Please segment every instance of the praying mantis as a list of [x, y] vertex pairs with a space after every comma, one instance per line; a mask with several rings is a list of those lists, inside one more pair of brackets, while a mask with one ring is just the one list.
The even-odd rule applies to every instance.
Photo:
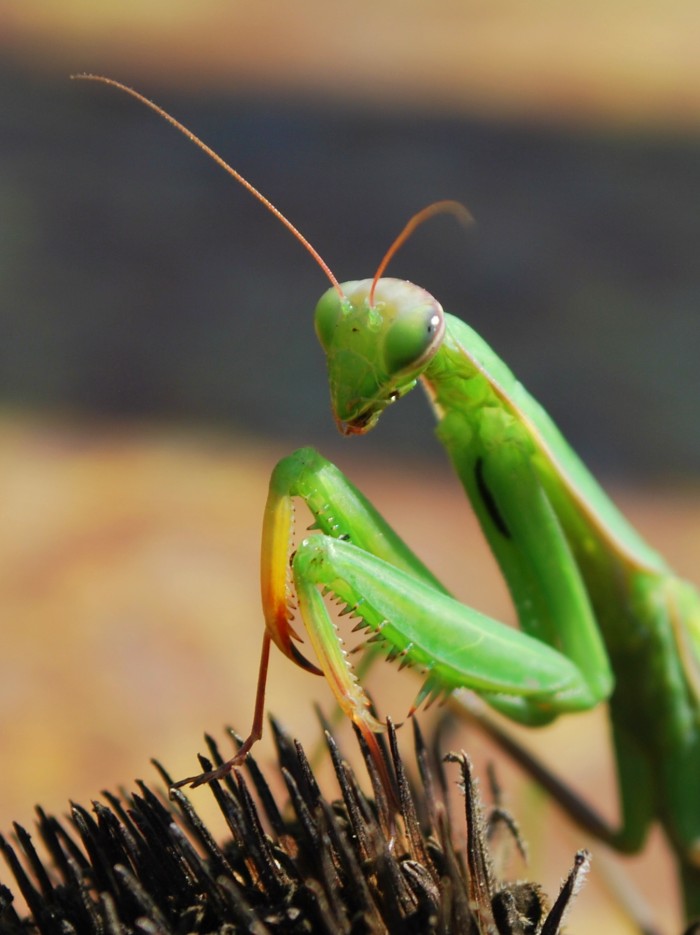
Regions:
[[[275, 206], [191, 132], [141, 94], [111, 79], [81, 74], [128, 93], [169, 121], [262, 202], [310, 252], [332, 284], [316, 305], [315, 329], [327, 359], [332, 410], [343, 435], [362, 435], [375, 427], [383, 411], [422, 382], [438, 422], [436, 431], [463, 486], [509, 588], [521, 629], [515, 630], [455, 600], [341, 471], [312, 449], [303, 448], [278, 463], [272, 474], [263, 525], [261, 575], [265, 627], [253, 728], [236, 756], [219, 768], [176, 784], [198, 785], [220, 777], [243, 760], [262, 732], [265, 681], [272, 642], [296, 665], [326, 678], [341, 708], [362, 733], [371, 750], [377, 750], [376, 734], [385, 726], [374, 716], [363, 688], [350, 665], [323, 596], [334, 597], [390, 658], [420, 671], [424, 679], [413, 707], [470, 688], [500, 713], [521, 724], [540, 726], [565, 713], [584, 711], [608, 701], [620, 792], [621, 820], [616, 829], [560, 796], [575, 818], [622, 853], [640, 850], [651, 822], [660, 821], [676, 856], [689, 919], [700, 914], [700, 596], [690, 584], [678, 578], [617, 510], [546, 414], [481, 337], [460, 319], [445, 313], [437, 300], [419, 286], [382, 276], [391, 257], [417, 226], [437, 212], [466, 213], [456, 202], [440, 202], [415, 215], [394, 243], [373, 278], [339, 283], [319, 254]], [[320, 534], [304, 537], [292, 551], [293, 499], [303, 499]], [[309, 662], [298, 649], [294, 617], [302, 620], [319, 665]]]

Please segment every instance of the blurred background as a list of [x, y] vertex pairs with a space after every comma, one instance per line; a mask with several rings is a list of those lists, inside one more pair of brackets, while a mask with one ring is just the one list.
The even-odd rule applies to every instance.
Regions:
[[[325, 2], [78, 3], [38, 3], [0, 2], [0, 603], [3, 643], [0, 659], [0, 831], [30, 818], [34, 803], [58, 810], [139, 776], [153, 778], [149, 756], [159, 756], [177, 777], [193, 771], [202, 731], [232, 722], [244, 733], [251, 715], [261, 629], [257, 577], [259, 529], [269, 473], [277, 458], [300, 444], [315, 444], [341, 464], [461, 597], [506, 620], [513, 617], [502, 584], [433, 435], [432, 417], [418, 392], [387, 414], [376, 432], [362, 439], [340, 440], [330, 419], [323, 357], [313, 334], [312, 308], [327, 284], [318, 268], [280, 225], [190, 144], [139, 104], [107, 87], [68, 81], [71, 72], [104, 73], [136, 87], [183, 121], [270, 197], [317, 247], [340, 280], [369, 276], [408, 217], [432, 200], [451, 197], [467, 204], [478, 222], [467, 233], [447, 217], [423, 227], [389, 269], [423, 286], [485, 336], [541, 401], [640, 528], [683, 574], [698, 582], [700, 438], [697, 428], [700, 333], [700, 18], [694, 0], [517, 2], [472, 0]], [[599, 713], [536, 734], [541, 751], [571, 747], [559, 770], [599, 795], [598, 758], [605, 750], [605, 721]], [[309, 698], [331, 705], [326, 687], [276, 658], [269, 704], [308, 743], [317, 736]], [[671, 876], [659, 848], [633, 867], [660, 915], [675, 920]], [[569, 832], [543, 882], [553, 891], [582, 836]], [[399, 719], [416, 688], [410, 680], [378, 701]], [[535, 826], [556, 815], [537, 804]], [[604, 897], [589, 912], [616, 912]], [[570, 931], [586, 930], [577, 913]]]

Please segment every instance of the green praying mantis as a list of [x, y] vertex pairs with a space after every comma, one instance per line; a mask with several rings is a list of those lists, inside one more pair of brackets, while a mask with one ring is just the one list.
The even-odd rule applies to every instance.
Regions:
[[[621, 852], [640, 850], [651, 822], [660, 821], [677, 857], [688, 918], [700, 915], [700, 597], [693, 587], [677, 577], [616, 509], [547, 415], [482, 338], [463, 321], [444, 312], [439, 302], [419, 286], [382, 276], [389, 259], [418, 225], [437, 212], [467, 213], [455, 202], [440, 202], [417, 214], [400, 234], [372, 279], [339, 283], [314, 248], [264, 196], [192, 133], [138, 92], [107, 78], [83, 75], [124, 90], [169, 121], [259, 199], [311, 253], [332, 283], [315, 308], [315, 329], [327, 358], [333, 414], [343, 435], [364, 434], [375, 426], [383, 411], [422, 382], [437, 420], [437, 434], [458, 475], [508, 585], [521, 627], [517, 631], [455, 600], [338, 468], [307, 447], [280, 461], [272, 473], [263, 527], [261, 574], [265, 627], [253, 728], [237, 755], [218, 769], [177, 783], [197, 785], [222, 776], [243, 759], [262, 732], [265, 679], [272, 642], [297, 665], [326, 678], [341, 708], [360, 730], [373, 751], [383, 724], [376, 719], [329, 616], [323, 596], [334, 597], [390, 658], [420, 671], [424, 679], [413, 707], [468, 687], [499, 712], [524, 725], [544, 725], [564, 713], [584, 711], [607, 700], [609, 705], [621, 800], [620, 826], [614, 829], [562, 792], [560, 798], [576, 819]], [[292, 552], [293, 499], [304, 500], [321, 535], [306, 536]], [[319, 665], [312, 664], [299, 652], [293, 618], [302, 620]]]

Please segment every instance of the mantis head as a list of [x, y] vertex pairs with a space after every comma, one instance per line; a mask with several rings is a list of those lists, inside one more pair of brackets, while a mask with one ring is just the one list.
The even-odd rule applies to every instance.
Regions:
[[443, 308], [427, 291], [406, 281], [381, 277], [393, 256], [420, 225], [436, 214], [452, 213], [465, 223], [471, 222], [471, 216], [462, 203], [446, 200], [430, 204], [411, 218], [386, 252], [372, 280], [351, 281], [340, 285], [332, 279], [333, 287], [324, 294], [316, 307], [315, 330], [327, 357], [332, 408], [337, 426], [343, 435], [362, 434], [373, 428], [383, 410], [412, 389], [441, 344], [445, 329]]
[[337, 426], [344, 435], [365, 433], [373, 427], [384, 409], [412, 389], [440, 345], [445, 329], [443, 308], [427, 291], [406, 281], [384, 278], [377, 281], [366, 279], [341, 284], [342, 298], [333, 286], [322, 296], [315, 310], [315, 330], [327, 357], [332, 408]]

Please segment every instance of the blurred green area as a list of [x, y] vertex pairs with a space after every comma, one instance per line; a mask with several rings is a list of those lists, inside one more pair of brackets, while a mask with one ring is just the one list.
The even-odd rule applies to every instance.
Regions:
[[[138, 417], [204, 424], [327, 447], [337, 443], [328, 408], [324, 363], [313, 333], [311, 310], [326, 284], [321, 273], [275, 220], [183, 139], [134, 102], [108, 88], [68, 82], [68, 72], [92, 68], [133, 84], [173, 112], [263, 190], [312, 240], [341, 280], [369, 276], [407, 217], [433, 199], [456, 198], [470, 206], [478, 225], [466, 234], [449, 220], [437, 220], [418, 234], [393, 263], [389, 274], [417, 281], [484, 335], [551, 412], [586, 459], [611, 474], [690, 477], [700, 472], [699, 394], [700, 218], [700, 79], [689, 32], [692, 4], [533, 4], [526, 18], [514, 3], [499, 4], [497, 14], [475, 3], [397, 4], [353, 5], [352, 19], [333, 29], [325, 5], [307, 1], [286, 12], [278, 4], [11, 4], [5, 7], [0, 89], [0, 405], [120, 419]], [[431, 415], [417, 394], [385, 417], [380, 431], [363, 441], [367, 451], [408, 451], [431, 438]]]

